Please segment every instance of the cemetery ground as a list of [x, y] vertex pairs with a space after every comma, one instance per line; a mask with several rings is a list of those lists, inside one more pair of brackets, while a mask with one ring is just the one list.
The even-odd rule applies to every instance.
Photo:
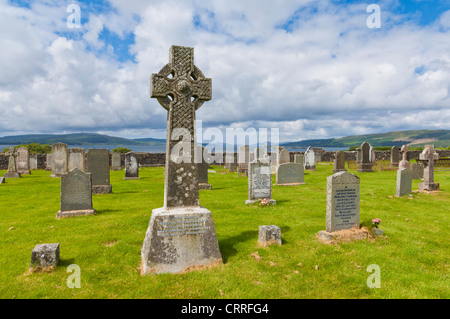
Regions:
[[[411, 197], [395, 198], [396, 171], [356, 173], [356, 169], [348, 171], [361, 177], [361, 224], [369, 225], [373, 218], [380, 218], [385, 237], [328, 245], [317, 241], [316, 233], [325, 229], [326, 213], [326, 177], [332, 174], [332, 162], [316, 164], [317, 171], [305, 171], [305, 185], [293, 186], [273, 186], [274, 206], [244, 205], [247, 195], [247, 178], [212, 166], [216, 173], [208, 173], [212, 190], [200, 190], [200, 204], [212, 212], [221, 253], [224, 261], [223, 265], [183, 274], [165, 274], [141, 276], [138, 270], [141, 258], [140, 254], [152, 210], [163, 206], [164, 168], [140, 168], [140, 180], [123, 180], [124, 171], [111, 171], [112, 194], [93, 195], [93, 208], [97, 211], [96, 215], [62, 219], [54, 219], [60, 207], [60, 178], [49, 178], [50, 172], [38, 170], [0, 185], [0, 298], [207, 298], [303, 299], [320, 298], [449, 298], [449, 245], [450, 171], [435, 170], [435, 181], [440, 183], [440, 192], [431, 193], [413, 193]], [[60, 243], [60, 262], [53, 272], [33, 273], [28, 272], [32, 249], [37, 243]], [[257, 245], [259, 225], [276, 225], [281, 228], [283, 244], [263, 248]], [[71, 273], [66, 270], [71, 263], [80, 266], [81, 288], [68, 288], [66, 282]], [[380, 266], [381, 288], [368, 288], [367, 279], [372, 273], [367, 271], [367, 267], [373, 264]], [[413, 180], [413, 192], [418, 189], [418, 180]]]

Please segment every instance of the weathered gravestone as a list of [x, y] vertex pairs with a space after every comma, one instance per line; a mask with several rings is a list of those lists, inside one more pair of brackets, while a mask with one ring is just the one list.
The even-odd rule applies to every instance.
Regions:
[[[160, 104], [168, 111], [165, 176], [164, 207], [153, 210], [141, 253], [141, 273], [178, 273], [202, 268], [222, 263], [222, 257], [220, 252], [216, 235], [214, 222], [210, 211], [199, 205], [198, 175], [197, 166], [193, 160], [194, 148], [196, 143], [195, 130], [195, 112], [206, 101], [211, 99], [212, 86], [211, 79], [205, 78], [202, 72], [194, 64], [194, 53], [193, 48], [173, 46], [170, 49], [170, 62], [162, 68], [160, 72], [151, 76], [151, 97], [157, 98]], [[177, 146], [181, 139], [184, 143], [181, 151]]]
[[424, 181], [418, 185], [420, 191], [421, 190], [434, 191], [439, 190], [439, 183], [434, 183], [434, 164], [435, 160], [439, 159], [439, 154], [435, 150], [433, 145], [425, 145], [425, 148], [419, 156], [419, 160], [426, 160], [424, 171]]
[[333, 173], [336, 173], [342, 171], [346, 171], [345, 166], [345, 153], [342, 151], [336, 151], [335, 156], [334, 163]]
[[92, 194], [103, 194], [112, 193], [112, 185], [110, 185], [110, 180], [109, 157], [109, 149], [88, 149], [87, 153], [88, 163], [88, 171], [92, 176]]
[[276, 185], [289, 186], [299, 185], [304, 184], [304, 168], [301, 164], [295, 163], [285, 163], [279, 165], [277, 170], [276, 179]]
[[30, 154], [30, 170], [37, 170], [38, 168], [38, 161], [37, 154]]
[[412, 178], [415, 179], [422, 179], [424, 175], [424, 170], [423, 166], [418, 163], [412, 163], [411, 166], [412, 174]]
[[255, 160], [249, 164], [248, 184], [248, 200], [245, 201], [246, 204], [251, 204], [261, 200], [261, 199], [265, 199], [271, 204], [275, 204], [276, 200], [272, 199], [272, 178], [270, 162], [268, 161]]
[[69, 151], [68, 155], [68, 171], [75, 169], [73, 168], [77, 168], [82, 171], [85, 171], [85, 149], [83, 148], [71, 148], [67, 150]]
[[195, 153], [198, 173], [198, 186], [199, 190], [212, 189], [212, 187], [208, 182], [208, 172], [210, 159], [208, 151], [206, 148], [201, 146], [202, 145], [197, 145], [195, 151], [199, 153]]
[[361, 163], [362, 157], [362, 152], [360, 147], [359, 147], [357, 148], [356, 149], [356, 164], [360, 165], [359, 164]]
[[61, 143], [56, 143], [52, 145], [52, 154], [51, 159], [52, 161], [51, 166], [52, 172], [50, 176], [51, 177], [59, 177], [63, 174], [67, 173], [68, 171], [68, 153], [67, 144]]
[[248, 167], [250, 160], [250, 153], [249, 146], [247, 145], [243, 145], [239, 147], [238, 158], [238, 167], [239, 173], [248, 173]]
[[402, 168], [409, 169], [410, 169], [410, 164], [407, 158], [408, 156], [408, 149], [407, 145], [403, 145], [401, 149], [402, 153], [402, 160], [399, 164], [399, 169], [404, 169]]
[[282, 149], [279, 153], [278, 161], [278, 165], [284, 164], [286, 163], [290, 163], [290, 155], [288, 150], [284, 149]]
[[357, 171], [360, 172], [373, 172], [371, 159], [370, 150], [371, 147], [369, 143], [365, 142], [360, 146], [361, 152], [361, 160]]
[[135, 180], [140, 179], [139, 174], [139, 166], [137, 158], [136, 153], [132, 152], [129, 152], [125, 154], [125, 175], [124, 180]]
[[47, 153], [46, 156], [46, 166], [45, 170], [47, 171], [51, 171], [52, 169], [51, 170], [52, 164], [51, 166], [52, 162], [52, 155], [51, 153]]
[[237, 169], [236, 159], [234, 153], [227, 153], [226, 158], [226, 166], [225, 166], [228, 170], [230, 172], [235, 172]]
[[28, 149], [29, 148], [21, 146], [23, 147], [18, 147], [16, 150], [17, 154], [16, 161], [17, 168], [17, 172], [21, 174], [22, 175], [27, 175], [31, 173], [30, 168], [30, 154]]
[[390, 157], [390, 167], [394, 167], [396, 168], [399, 166], [400, 150], [398, 146], [394, 146], [391, 148]]
[[309, 146], [306, 151], [304, 157], [305, 155], [305, 170], [316, 170], [315, 161], [315, 154], [313, 148], [310, 146]]
[[279, 146], [273, 146], [270, 148], [274, 151], [272, 151], [270, 156], [271, 166], [271, 172], [272, 174], [276, 174], [277, 168], [280, 163], [280, 159], [281, 155], [280, 156], [281, 151], [286, 150], [285, 147]]
[[61, 190], [60, 209], [57, 213], [56, 218], [74, 217], [75, 216], [91, 215], [95, 214], [95, 210], [92, 207], [92, 196], [91, 173], [86, 173], [76, 168], [65, 174], [61, 175]]
[[0, 177], [0, 184], [6, 183], [5, 182], [5, 177]]
[[5, 154], [5, 155], [9, 157], [8, 162], [8, 170], [4, 175], [5, 178], [19, 178], [21, 173], [17, 172], [16, 161], [17, 153], [14, 147], [9, 147], [9, 148]]
[[326, 221], [326, 232], [332, 232], [345, 229], [349, 229], [357, 225], [359, 226], [360, 218], [360, 181], [358, 176], [347, 172], [342, 171], [334, 174], [327, 178], [327, 198]]
[[301, 164], [304, 168], [304, 155], [302, 154], [297, 154], [295, 155], [294, 156], [294, 163]]
[[265, 225], [263, 226], [259, 226], [258, 242], [261, 246], [265, 247], [272, 244], [281, 245], [282, 245], [281, 233], [281, 229], [275, 225]]
[[59, 261], [60, 251], [60, 245], [57, 243], [53, 243], [51, 244], [40, 244], [36, 245], [32, 251], [30, 268], [33, 268], [35, 265], [39, 268], [56, 267]]
[[372, 167], [377, 165], [376, 160], [376, 156], [375, 151], [373, 147], [374, 146], [370, 146], [369, 156], [369, 160], [371, 164]]
[[111, 166], [111, 170], [115, 171], [120, 170], [122, 170], [121, 159], [121, 153], [117, 152], [113, 152], [115, 153], [112, 153]]
[[401, 197], [408, 194], [411, 194], [412, 188], [412, 171], [404, 168], [405, 169], [401, 169], [397, 170], [396, 191], [396, 195], [397, 197]]

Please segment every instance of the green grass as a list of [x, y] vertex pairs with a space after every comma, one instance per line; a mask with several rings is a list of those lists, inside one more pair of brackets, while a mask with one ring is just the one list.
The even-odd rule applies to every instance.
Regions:
[[[163, 205], [164, 168], [143, 168], [140, 172], [141, 180], [122, 180], [124, 171], [111, 171], [112, 194], [93, 196], [93, 205], [98, 215], [55, 220], [60, 203], [60, 179], [49, 178], [50, 172], [40, 170], [19, 179], [7, 179], [5, 184], [0, 184], [0, 298], [449, 298], [449, 245], [450, 171], [435, 171], [435, 180], [440, 183], [442, 191], [436, 194], [414, 193], [412, 199], [389, 197], [395, 194], [396, 171], [357, 173], [361, 178], [361, 222], [367, 223], [374, 218], [380, 218], [387, 238], [378, 238], [374, 241], [359, 241], [336, 245], [326, 245], [317, 241], [315, 234], [325, 228], [326, 202], [326, 177], [332, 174], [332, 164], [320, 163], [316, 172], [305, 171], [305, 185], [285, 187], [273, 186], [273, 197], [278, 203], [273, 207], [247, 206], [243, 203], [247, 198], [247, 177], [237, 177], [237, 173], [219, 173], [218, 167], [208, 176], [213, 189], [200, 191], [200, 203], [212, 212], [224, 265], [190, 273], [141, 276], [138, 271], [141, 249], [152, 210]], [[54, 272], [27, 274], [32, 250], [37, 243], [60, 243], [60, 263]], [[258, 225], [278, 225], [282, 231], [283, 245], [261, 248], [257, 245]], [[370, 264], [379, 264], [381, 271], [381, 289], [369, 289], [365, 283], [370, 275], [366, 270]], [[71, 274], [66, 271], [69, 264], [78, 264], [81, 269], [81, 288], [67, 288], [66, 281]], [[258, 261], [250, 255], [257, 251], [262, 258]], [[413, 190], [417, 189], [418, 181], [413, 181]]]

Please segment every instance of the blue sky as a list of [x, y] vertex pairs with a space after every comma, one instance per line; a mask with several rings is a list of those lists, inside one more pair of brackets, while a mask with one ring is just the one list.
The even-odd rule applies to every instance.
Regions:
[[[0, 110], [4, 115], [0, 120], [0, 136], [39, 133], [95, 132], [133, 138], [150, 137], [165, 138], [166, 112], [154, 99], [149, 99], [149, 77], [168, 62], [168, 48], [173, 44], [195, 47], [195, 64], [213, 80], [213, 99], [201, 106], [196, 118], [203, 121], [203, 128], [280, 128], [280, 141], [336, 137], [411, 129], [449, 129], [450, 115], [450, 0], [371, 1], [293, 0], [212, 1], [184, 0], [149, 1], [145, 0], [75, 1], [38, 0], [34, 1], [0, 0], [0, 45], [5, 49], [0, 55], [2, 71], [0, 78]], [[67, 6], [73, 3], [80, 5], [81, 28], [70, 29], [67, 25]], [[368, 28], [366, 21], [371, 14], [365, 10], [370, 3], [380, 6], [381, 28]]]

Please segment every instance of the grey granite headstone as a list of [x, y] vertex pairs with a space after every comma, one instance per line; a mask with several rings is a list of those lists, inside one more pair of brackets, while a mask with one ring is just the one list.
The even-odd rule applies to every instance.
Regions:
[[313, 149], [310, 145], [305, 152], [305, 170], [316, 170], [315, 161], [315, 154]]
[[304, 168], [304, 155], [302, 154], [296, 154], [294, 157], [294, 163], [301, 164]]
[[345, 229], [349, 229], [360, 223], [360, 181], [358, 176], [344, 171], [333, 174], [327, 178], [327, 198], [326, 221], [326, 232], [332, 232]]
[[68, 171], [75, 169], [73, 168], [77, 168], [82, 171], [86, 171], [85, 166], [85, 150], [84, 148], [80, 148], [76, 147], [78, 148], [69, 148], [68, 151]]
[[390, 166], [395, 168], [399, 166], [399, 165], [400, 159], [399, 161], [400, 155], [400, 150], [398, 146], [394, 146], [391, 148], [390, 157]]
[[284, 149], [283, 149], [279, 152], [278, 165], [284, 164], [290, 162], [290, 155], [288, 150]]
[[342, 151], [336, 151], [335, 155], [334, 164], [333, 173], [336, 173], [342, 171], [346, 171], [345, 166], [345, 153]]
[[8, 158], [8, 169], [6, 173], [4, 175], [5, 178], [19, 178], [21, 173], [17, 172], [16, 159], [17, 155], [18, 155], [14, 147], [9, 147], [9, 148], [5, 154]]
[[38, 161], [37, 154], [30, 154], [30, 169], [33, 170], [37, 170], [38, 168]]
[[421, 179], [423, 178], [424, 174], [424, 170], [423, 166], [418, 163], [412, 163], [411, 166], [412, 173], [412, 177], [414, 180]]
[[112, 152], [111, 166], [111, 170], [115, 171], [118, 170], [122, 170], [121, 159], [121, 153], [115, 152], [113, 154]]
[[52, 155], [51, 153], [47, 153], [46, 156], [46, 166], [45, 170], [47, 171], [51, 171], [52, 169], [51, 170], [52, 164]]
[[[140, 179], [139, 174], [139, 166], [137, 158], [135, 153], [133, 152], [129, 152], [125, 154], [125, 175], [124, 180], [131, 180]], [[119, 153], [114, 153], [117, 154]]]
[[424, 181], [418, 185], [420, 190], [434, 191], [439, 190], [439, 183], [434, 183], [434, 164], [435, 160], [439, 159], [439, 154], [435, 150], [433, 145], [425, 145], [425, 147], [421, 154], [419, 155], [419, 159], [427, 161], [424, 168], [424, 178], [423, 176]]
[[[179, 273], [222, 264], [222, 257], [220, 252], [213, 219], [210, 211], [199, 205], [198, 175], [197, 166], [193, 160], [194, 148], [196, 143], [195, 130], [195, 112], [206, 101], [210, 100], [212, 96], [212, 84], [211, 79], [205, 78], [202, 72], [194, 64], [194, 53], [193, 48], [173, 46], [170, 49], [170, 62], [157, 74], [152, 74], [150, 91], [153, 98], [157, 98], [159, 103], [168, 111], [165, 176], [164, 207], [153, 210], [141, 252], [141, 274], [156, 273]], [[181, 151], [177, 146], [180, 142], [180, 134], [184, 134], [185, 142]], [[180, 154], [185, 161], [178, 161]]]
[[279, 165], [276, 176], [276, 185], [291, 186], [304, 184], [304, 168], [301, 164], [295, 163], [285, 163]]
[[68, 171], [68, 153], [67, 144], [61, 143], [54, 143], [52, 146], [52, 154], [51, 158], [52, 162], [51, 166], [52, 170], [50, 177], [59, 177], [63, 174], [67, 173]]
[[397, 170], [396, 191], [396, 195], [397, 197], [401, 197], [408, 194], [411, 194], [412, 190], [412, 171], [408, 169], [400, 169], [398, 170]]
[[52, 267], [52, 266], [56, 267], [59, 261], [60, 251], [60, 245], [57, 243], [53, 243], [51, 244], [40, 244], [36, 245], [32, 251], [30, 268], [34, 267], [35, 263], [38, 268]]
[[270, 162], [268, 161], [255, 160], [249, 164], [248, 182], [248, 200], [245, 201], [246, 204], [251, 204], [262, 199], [267, 199], [271, 204], [275, 204], [277, 202], [272, 199], [272, 178]]
[[281, 229], [278, 227], [274, 225], [266, 225], [262, 226], [259, 226], [258, 242], [261, 246], [265, 247], [272, 244], [281, 245], [282, 245], [281, 233]]
[[60, 209], [57, 213], [56, 217], [61, 218], [87, 215], [91, 215], [95, 213], [95, 211], [92, 207], [92, 196], [91, 173], [86, 173], [75, 167], [73, 170], [61, 176], [61, 194]]
[[373, 172], [371, 159], [370, 150], [371, 147], [369, 143], [365, 142], [360, 146], [361, 151], [361, 155], [362, 157], [357, 171], [360, 172]]
[[110, 180], [109, 157], [109, 149], [88, 149], [87, 153], [88, 163], [88, 172], [92, 174], [92, 194], [103, 194], [112, 193], [112, 185], [110, 185]]
[[18, 147], [16, 150], [17, 154], [16, 161], [17, 168], [17, 172], [21, 174], [22, 175], [27, 175], [31, 173], [30, 168], [30, 154], [28, 149], [29, 148], [21, 146], [23, 147]]

